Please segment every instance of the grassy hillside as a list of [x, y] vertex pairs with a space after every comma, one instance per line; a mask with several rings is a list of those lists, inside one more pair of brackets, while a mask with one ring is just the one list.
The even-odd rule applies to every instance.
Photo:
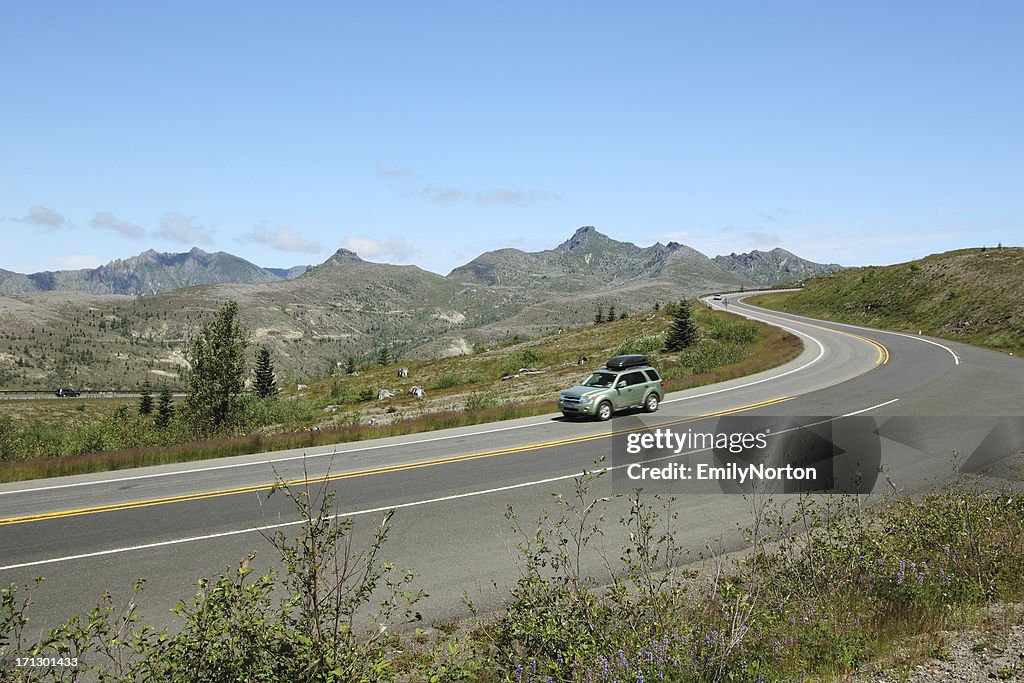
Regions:
[[[216, 440], [196, 442], [185, 415], [178, 411], [166, 427], [156, 427], [153, 417], [138, 416], [136, 400], [78, 399], [65, 401], [5, 400], [0, 421], [0, 481], [4, 481], [295, 448], [417, 432], [555, 412], [558, 390], [571, 386], [613, 354], [641, 352], [649, 354], [672, 391], [746, 375], [786, 362], [801, 352], [799, 340], [777, 328], [744, 320], [729, 314], [698, 308], [693, 315], [702, 331], [701, 340], [677, 354], [660, 352], [670, 321], [665, 310], [645, 312], [601, 324], [565, 330], [534, 339], [507, 343], [493, 348], [477, 347], [471, 354], [428, 361], [402, 361], [384, 366], [365, 364], [355, 374], [284, 385], [279, 399], [262, 401], [249, 396], [230, 435]], [[413, 385], [426, 389], [426, 398], [418, 400], [409, 393]], [[381, 388], [396, 394], [390, 399], [376, 400]], [[408, 377], [397, 377], [400, 366], [408, 369]], [[539, 372], [518, 374], [520, 368], [532, 368]], [[589, 357], [583, 365], [577, 364], [581, 354]]]
[[753, 303], [788, 312], [863, 325], [931, 335], [1016, 353], [1024, 352], [1024, 248], [990, 248], [961, 250], [932, 255], [920, 260], [891, 266], [856, 268], [805, 281], [803, 292], [766, 295], [752, 299]]

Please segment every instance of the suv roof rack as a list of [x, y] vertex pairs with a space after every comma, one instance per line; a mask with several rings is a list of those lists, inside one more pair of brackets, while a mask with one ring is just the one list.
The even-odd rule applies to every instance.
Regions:
[[614, 357], [608, 360], [604, 366], [610, 370], [620, 370], [632, 367], [644, 366], [649, 364], [647, 356], [642, 354], [629, 354]]

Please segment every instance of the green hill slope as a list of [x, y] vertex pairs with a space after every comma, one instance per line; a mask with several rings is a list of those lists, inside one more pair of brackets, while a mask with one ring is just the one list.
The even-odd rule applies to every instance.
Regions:
[[932, 255], [920, 260], [891, 266], [856, 268], [808, 280], [803, 291], [790, 294], [773, 294], [755, 298], [752, 302], [792, 313], [851, 323], [931, 335], [1017, 353], [1024, 351], [1024, 249], [1018, 248], [960, 250]]

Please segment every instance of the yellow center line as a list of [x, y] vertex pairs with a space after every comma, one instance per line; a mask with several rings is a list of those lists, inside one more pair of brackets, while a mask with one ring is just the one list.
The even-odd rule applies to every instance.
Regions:
[[887, 364], [890, 357], [890, 353], [886, 346], [880, 342], [858, 334], [826, 327], [803, 321], [763, 312], [763, 309], [757, 308], [753, 308], [738, 301], [736, 305], [738, 305], [755, 314], [773, 318], [794, 324], [797, 324], [821, 330], [840, 334], [864, 341], [875, 347], [878, 352], [878, 358], [876, 365], [883, 364]]
[[[616, 430], [610, 432], [569, 438], [547, 442], [408, 463], [287, 481], [284, 485], [295, 486], [386, 474], [505, 455], [532, 451], [608, 438], [618, 435], [690, 422], [747, 411], [788, 401], [795, 397], [780, 397], [774, 399], [730, 409], [662, 422], [655, 425]], [[241, 487], [152, 499], [0, 519], [0, 526], [10, 525], [165, 505], [269, 490], [283, 485], [279, 483], [264, 483]]]

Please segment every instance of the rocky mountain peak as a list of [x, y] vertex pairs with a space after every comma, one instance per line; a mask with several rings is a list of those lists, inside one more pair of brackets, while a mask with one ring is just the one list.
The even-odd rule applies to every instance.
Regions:
[[340, 248], [326, 260], [325, 263], [338, 263], [352, 261], [361, 261], [360, 257], [355, 252], [345, 248]]
[[575, 249], [586, 245], [595, 238], [608, 238], [596, 230], [595, 226], [583, 226], [578, 229], [569, 239], [558, 246], [557, 249], [562, 251]]

